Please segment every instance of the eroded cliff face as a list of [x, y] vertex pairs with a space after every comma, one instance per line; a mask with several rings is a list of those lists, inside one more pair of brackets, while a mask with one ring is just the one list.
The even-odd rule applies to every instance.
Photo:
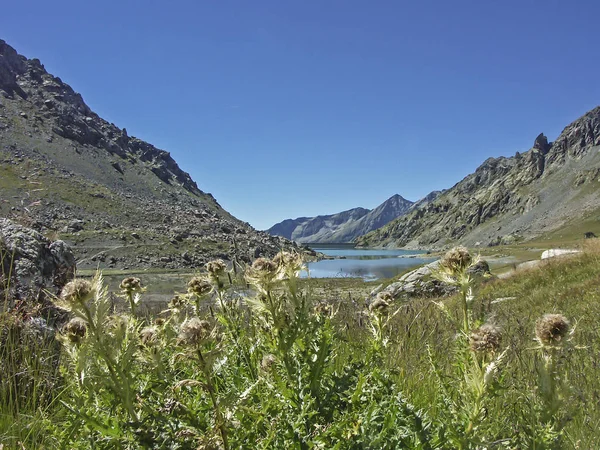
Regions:
[[0, 215], [14, 219], [44, 233], [58, 234], [71, 244], [81, 267], [195, 267], [214, 257], [247, 261], [262, 255], [271, 256], [281, 249], [295, 247], [289, 241], [257, 231], [224, 210], [211, 195], [200, 190], [187, 172], [183, 171], [169, 154], [140, 139], [128, 135], [127, 131], [101, 118], [88, 107], [81, 96], [59, 78], [49, 74], [39, 60], [26, 58], [0, 39]]
[[417, 208], [376, 231], [357, 239], [358, 244], [364, 246], [388, 246], [432, 248], [442, 248], [455, 243], [470, 245], [494, 245], [532, 238], [559, 228], [572, 220], [584, 217], [600, 207], [599, 173], [600, 161], [597, 147], [600, 143], [600, 106], [582, 116], [565, 128], [555, 142], [550, 143], [542, 133], [535, 140], [532, 148], [526, 152], [510, 157], [488, 158], [474, 173], [469, 175], [430, 203]]

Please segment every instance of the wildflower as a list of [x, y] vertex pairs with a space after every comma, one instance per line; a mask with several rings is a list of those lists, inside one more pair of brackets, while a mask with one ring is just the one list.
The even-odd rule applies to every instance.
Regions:
[[261, 363], [261, 368], [265, 371], [267, 371], [276, 363], [277, 359], [275, 355], [271, 354], [268, 354], [263, 356]]
[[499, 328], [491, 324], [485, 324], [471, 332], [469, 339], [471, 351], [478, 353], [494, 353], [499, 349], [501, 341], [501, 332]]
[[547, 314], [536, 321], [535, 331], [537, 339], [542, 346], [546, 346], [559, 345], [564, 342], [565, 339], [569, 333], [570, 329], [570, 323], [565, 316], [558, 314]]
[[209, 281], [204, 278], [200, 277], [193, 277], [188, 283], [188, 293], [195, 295], [199, 297], [204, 296], [212, 290], [212, 286]]
[[119, 286], [123, 293], [129, 295], [135, 292], [142, 292], [143, 290], [140, 279], [136, 277], [128, 277], [123, 279]]
[[79, 344], [85, 336], [87, 329], [87, 323], [82, 319], [78, 317], [75, 317], [65, 324], [63, 328], [63, 333], [69, 341], [75, 344]]
[[200, 345], [211, 335], [211, 326], [209, 322], [205, 320], [201, 320], [195, 317], [185, 321], [182, 325], [178, 336], [180, 341], [181, 342], [187, 345], [194, 346]]
[[382, 314], [386, 313], [388, 309], [393, 298], [390, 293], [384, 292], [378, 293], [376, 298], [369, 306], [369, 311], [373, 313], [378, 313]]
[[83, 304], [93, 296], [94, 292], [93, 286], [89, 281], [81, 279], [75, 279], [65, 285], [61, 293], [61, 299], [72, 305], [79, 304]]
[[144, 328], [140, 332], [140, 340], [143, 345], [150, 346], [154, 345], [158, 339], [158, 330], [156, 326], [149, 326]]
[[461, 246], [457, 246], [447, 252], [441, 260], [440, 263], [443, 266], [454, 271], [459, 271], [466, 270], [470, 266], [473, 261], [473, 259], [469, 252], [465, 247]]

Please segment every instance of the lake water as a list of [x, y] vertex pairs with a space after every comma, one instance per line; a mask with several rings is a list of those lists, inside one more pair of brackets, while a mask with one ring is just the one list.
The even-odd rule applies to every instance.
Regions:
[[[428, 257], [421, 251], [377, 249], [355, 249], [351, 244], [321, 245], [314, 244], [309, 246], [314, 250], [336, 258], [344, 257], [344, 259], [323, 260], [309, 263], [308, 267], [311, 277], [316, 278], [341, 277], [359, 277], [370, 280], [393, 277], [411, 268], [433, 261], [435, 258]], [[407, 257], [411, 255], [424, 255], [421, 257]]]

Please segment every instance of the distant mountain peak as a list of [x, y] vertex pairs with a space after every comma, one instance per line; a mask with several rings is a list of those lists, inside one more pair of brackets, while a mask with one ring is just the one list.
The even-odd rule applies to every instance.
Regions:
[[338, 243], [351, 242], [357, 237], [381, 226], [409, 210], [413, 203], [405, 199], [400, 194], [395, 194], [380, 205], [372, 210], [359, 207], [335, 214], [285, 220], [271, 227], [268, 232], [273, 235], [282, 236], [302, 243]]

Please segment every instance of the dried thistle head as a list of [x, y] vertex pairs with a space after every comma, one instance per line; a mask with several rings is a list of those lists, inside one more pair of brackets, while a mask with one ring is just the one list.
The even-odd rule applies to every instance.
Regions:
[[564, 343], [569, 334], [571, 327], [570, 323], [566, 317], [560, 314], [546, 314], [536, 321], [535, 330], [536, 338], [542, 346], [555, 346]]
[[155, 326], [160, 327], [164, 326], [166, 324], [166, 320], [163, 318], [159, 318], [161, 317], [157, 318], [154, 321]]
[[187, 320], [182, 325], [178, 337], [179, 341], [183, 344], [190, 346], [198, 346], [203, 344], [211, 335], [212, 329], [210, 322], [195, 317]]
[[467, 248], [461, 246], [457, 246], [448, 251], [441, 259], [440, 264], [446, 268], [450, 269], [454, 271], [459, 271], [466, 270], [470, 266], [473, 261], [473, 259]]
[[87, 324], [82, 318], [76, 317], [70, 320], [63, 326], [62, 331], [63, 335], [71, 342], [75, 344], [79, 344], [85, 336], [87, 331]]
[[495, 353], [500, 347], [502, 338], [501, 331], [498, 327], [492, 324], [484, 324], [472, 331], [469, 337], [469, 342], [471, 350], [476, 353]]
[[150, 326], [143, 328], [140, 332], [140, 340], [143, 345], [147, 346], [151, 346], [157, 343], [159, 337], [158, 328], [155, 326]]
[[74, 279], [65, 285], [61, 293], [61, 298], [67, 301], [74, 303], [83, 303], [89, 299], [90, 299], [93, 294], [93, 287], [92, 283], [87, 280], [81, 279]]
[[188, 283], [187, 288], [188, 286], [188, 293], [201, 297], [207, 294], [212, 290], [212, 286], [210, 282], [206, 279], [202, 277], [193, 277]]
[[127, 277], [123, 279], [119, 286], [122, 292], [129, 295], [135, 292], [141, 292], [144, 290], [141, 283], [140, 279], [136, 277]]

